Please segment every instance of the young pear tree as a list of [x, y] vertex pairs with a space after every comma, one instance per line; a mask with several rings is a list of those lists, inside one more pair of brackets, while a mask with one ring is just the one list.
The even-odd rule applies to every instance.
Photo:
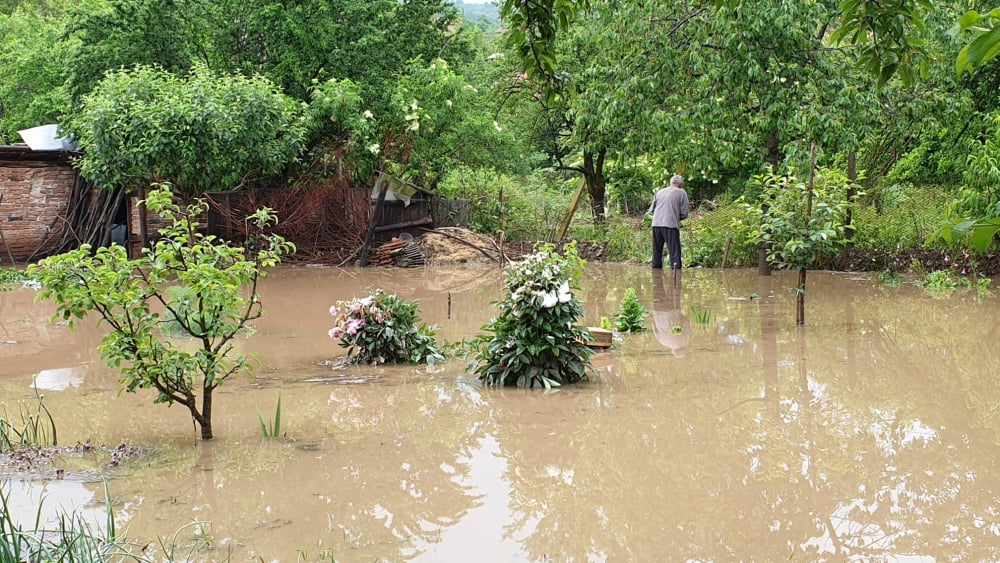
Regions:
[[850, 202], [850, 194], [857, 194], [844, 176], [830, 171], [822, 171], [818, 178], [811, 173], [807, 182], [803, 182], [791, 173], [780, 175], [770, 172], [755, 176], [754, 181], [761, 187], [761, 199], [768, 205], [762, 206], [756, 202], [743, 204], [751, 218], [751, 236], [755, 242], [767, 244], [769, 262], [780, 268], [798, 271], [796, 321], [798, 326], [805, 325], [805, 300], [807, 271], [825, 259], [836, 256], [847, 242], [846, 232], [849, 227], [847, 212]]
[[[260, 209], [247, 219], [252, 228], [245, 246], [235, 246], [200, 231], [198, 219], [208, 208], [202, 199], [182, 208], [174, 202], [170, 188], [162, 185], [150, 192], [145, 204], [169, 223], [160, 232], [161, 237], [137, 259], [128, 259], [125, 247], [115, 245], [92, 250], [88, 244], [70, 252], [48, 258], [28, 268], [32, 276], [44, 286], [38, 298], [54, 300], [56, 307], [55, 318], [66, 320], [72, 330], [77, 320], [95, 312], [110, 329], [98, 349], [110, 367], [121, 369], [123, 390], [153, 389], [156, 393], [155, 403], [180, 404], [188, 409], [204, 440], [213, 439], [213, 393], [224, 381], [251, 370], [249, 357], [235, 352], [233, 339], [263, 312], [257, 289], [258, 281], [286, 255], [294, 252], [294, 245], [267, 231], [278, 222], [269, 209]], [[193, 341], [197, 349], [189, 352]]]

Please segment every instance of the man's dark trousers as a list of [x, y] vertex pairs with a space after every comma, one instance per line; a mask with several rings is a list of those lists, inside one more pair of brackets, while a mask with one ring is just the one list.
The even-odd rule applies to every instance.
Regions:
[[681, 254], [680, 233], [679, 228], [663, 227], [653, 227], [653, 245], [652, 268], [662, 269], [663, 261], [663, 247], [666, 243], [672, 269], [681, 269]]

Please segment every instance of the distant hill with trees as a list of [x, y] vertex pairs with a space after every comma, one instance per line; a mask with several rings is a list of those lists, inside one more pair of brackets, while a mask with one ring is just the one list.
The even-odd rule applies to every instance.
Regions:
[[463, 15], [467, 22], [476, 22], [482, 19], [491, 24], [499, 24], [500, 20], [498, 6], [493, 3], [466, 3], [461, 0], [454, 0], [455, 5]]

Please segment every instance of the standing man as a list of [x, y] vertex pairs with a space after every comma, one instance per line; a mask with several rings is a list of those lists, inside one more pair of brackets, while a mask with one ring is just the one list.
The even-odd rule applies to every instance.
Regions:
[[670, 186], [659, 190], [655, 195], [649, 211], [652, 215], [653, 245], [652, 268], [661, 269], [663, 265], [663, 244], [667, 245], [671, 269], [681, 269], [680, 221], [686, 219], [690, 211], [689, 199], [684, 189], [684, 178], [679, 175], [673, 175], [670, 181]]

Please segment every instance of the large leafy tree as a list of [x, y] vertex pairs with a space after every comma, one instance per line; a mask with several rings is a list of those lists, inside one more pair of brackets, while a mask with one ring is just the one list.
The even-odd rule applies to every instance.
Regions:
[[190, 75], [180, 76], [155, 67], [142, 67], [110, 73], [83, 101], [82, 108], [72, 121], [83, 155], [79, 167], [84, 176], [106, 187], [130, 189], [143, 188], [154, 182], [170, 182], [175, 193], [190, 201], [210, 190], [223, 191], [235, 190], [251, 181], [280, 173], [299, 154], [304, 133], [304, 124], [297, 104], [262, 77], [249, 78], [231, 75], [215, 75], [202, 66], [196, 66]]
[[59, 0], [36, 5], [24, 3], [8, 15], [0, 11], [0, 103], [0, 143], [19, 141], [16, 132], [21, 129], [54, 122], [69, 109], [70, 101], [65, 85], [69, 72], [69, 62], [74, 46], [74, 40], [60, 41], [63, 30], [63, 3]]

